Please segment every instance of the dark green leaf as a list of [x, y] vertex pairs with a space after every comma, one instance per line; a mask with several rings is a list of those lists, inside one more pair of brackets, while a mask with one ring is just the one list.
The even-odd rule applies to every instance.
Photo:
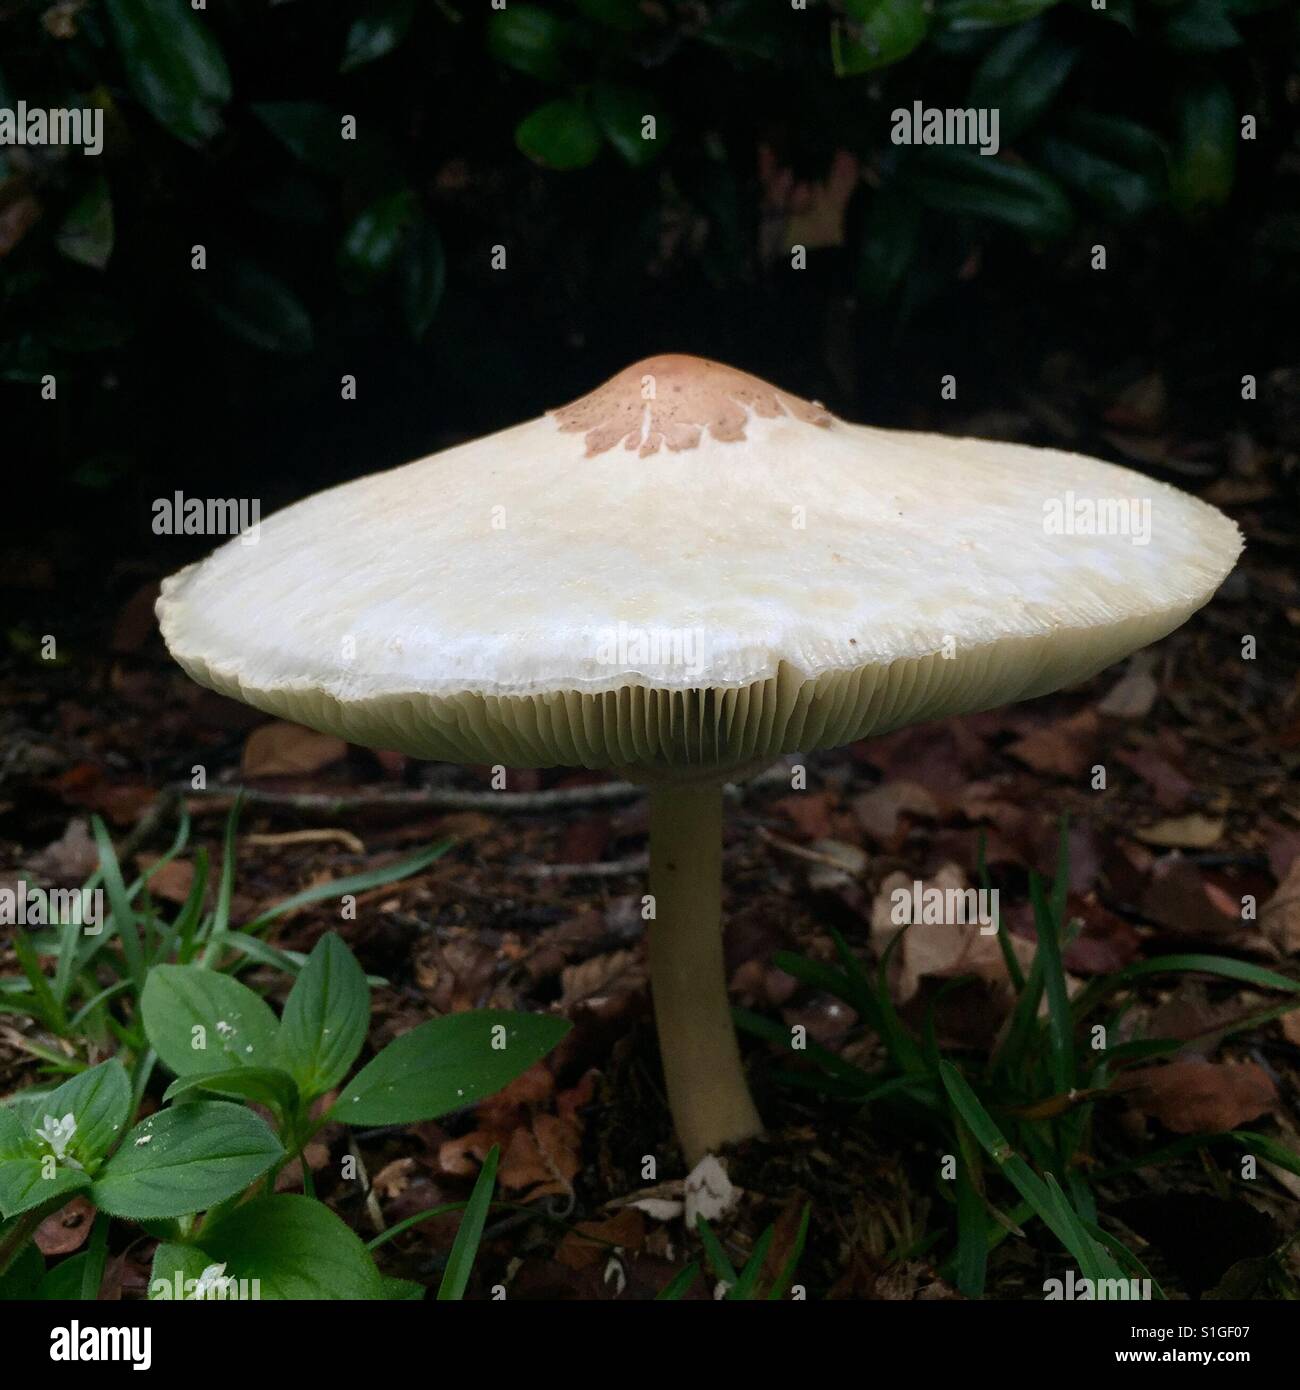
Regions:
[[493, 58], [522, 73], [546, 82], [563, 81], [570, 72], [564, 51], [570, 40], [571, 26], [562, 18], [537, 5], [512, 1], [505, 8], [493, 11], [488, 20], [488, 49]]
[[0, 1106], [0, 1215], [8, 1219], [87, 1187], [90, 1181], [86, 1173], [56, 1161], [48, 1144], [38, 1141], [34, 1127], [11, 1106]]
[[313, 333], [310, 315], [295, 294], [276, 276], [247, 260], [220, 262], [206, 271], [193, 273], [202, 277], [197, 292], [206, 312], [228, 332], [245, 343], [267, 352], [298, 354], [310, 351], [313, 344]]
[[347, 229], [340, 248], [339, 265], [346, 281], [357, 287], [364, 287], [367, 281], [377, 278], [392, 267], [418, 209], [417, 199], [412, 189], [404, 188], [382, 196], [362, 210]]
[[557, 98], [538, 107], [520, 122], [515, 131], [515, 142], [520, 151], [538, 164], [560, 171], [568, 171], [588, 166], [598, 157], [601, 147], [601, 131], [585, 107], [576, 101]]
[[[656, 109], [657, 101], [645, 91], [614, 83], [597, 82], [592, 89], [592, 110], [596, 121], [605, 137], [627, 163], [637, 168], [650, 163], [657, 157], [669, 134], [665, 119]], [[653, 137], [645, 135], [647, 117], [653, 118]]]
[[131, 1117], [131, 1091], [130, 1080], [123, 1064], [116, 1057], [80, 1073], [61, 1085], [42, 1100], [38, 1109], [60, 1119], [70, 1113], [74, 1116], [75, 1133], [66, 1151], [92, 1173], [109, 1151], [120, 1139]]
[[1176, 49], [1195, 52], [1212, 52], [1239, 46], [1242, 40], [1240, 34], [1228, 15], [1223, 0], [1190, 0], [1173, 11], [1164, 23], [1164, 40]]
[[972, 80], [969, 101], [973, 107], [996, 108], [999, 112], [999, 137], [1004, 144], [1014, 140], [1048, 109], [1074, 66], [1079, 50], [1044, 31], [1040, 22], [1033, 22], [1010, 31], [994, 45], [981, 63]]
[[1232, 95], [1223, 82], [1209, 81], [1185, 88], [1180, 98], [1177, 115], [1178, 129], [1171, 155], [1170, 188], [1175, 205], [1186, 214], [1222, 204], [1230, 195], [1234, 181], [1238, 132], [1237, 110]]
[[906, 171], [907, 186], [922, 202], [942, 212], [971, 216], [1006, 225], [1027, 235], [1054, 238], [1067, 234], [1073, 222], [1072, 210], [1063, 192], [1054, 181], [1034, 169], [986, 157], [969, 150], [927, 148]]
[[836, 75], [841, 77], [872, 71], [896, 63], [916, 49], [925, 37], [930, 23], [930, 10], [924, 0], [848, 0], [844, 7], [850, 22], [833, 21], [831, 32], [832, 63]]
[[548, 1015], [513, 1013], [487, 1010], [456, 1014], [427, 1021], [394, 1040], [346, 1086], [330, 1112], [331, 1118], [349, 1124], [377, 1125], [411, 1123], [435, 1118], [470, 1105], [505, 1086], [544, 1056], [570, 1031], [568, 1021]]
[[192, 145], [202, 144], [222, 129], [221, 109], [231, 97], [230, 75], [220, 48], [205, 20], [184, 0], [104, 0], [131, 89], [143, 106], [180, 140]]
[[114, 1215], [140, 1220], [174, 1217], [202, 1212], [244, 1190], [284, 1155], [282, 1145], [264, 1121], [246, 1107], [223, 1101], [201, 1101], [165, 1109], [138, 1124], [93, 1184], [92, 1197], [98, 1206]]
[[345, 52], [340, 67], [340, 72], [347, 72], [385, 56], [399, 46], [409, 31], [415, 12], [415, 0], [373, 0], [351, 24], [345, 43]]
[[446, 268], [443, 244], [437, 228], [430, 222], [425, 221], [415, 228], [409, 240], [402, 267], [402, 283], [403, 310], [407, 327], [413, 339], [418, 342], [424, 338], [432, 324], [441, 301], [445, 285]]
[[245, 1203], [219, 1218], [203, 1235], [203, 1248], [213, 1261], [225, 1264], [224, 1276], [242, 1280], [258, 1280], [261, 1299], [374, 1299], [386, 1297], [381, 1279], [361, 1240], [324, 1204], [306, 1196], [280, 1194]]
[[197, 1284], [205, 1270], [215, 1263], [202, 1249], [192, 1245], [182, 1245], [164, 1241], [159, 1244], [154, 1252], [147, 1298], [156, 1301], [183, 1301], [195, 1296]]
[[212, 1073], [236, 1067], [275, 1067], [279, 1061], [275, 1045], [278, 1023], [268, 1005], [250, 989], [228, 976], [197, 966], [159, 965], [150, 970], [141, 1002], [145, 1030], [151, 1044], [165, 1064], [178, 1076]]
[[327, 106], [312, 102], [285, 101], [278, 102], [253, 103], [249, 108], [299, 161], [322, 173], [338, 174], [349, 150], [356, 143], [343, 140], [340, 116]]
[[[37, 1296], [37, 1290], [44, 1274], [44, 1260], [34, 1242], [28, 1242], [19, 1252], [5, 1273], [0, 1276], [0, 1301], [28, 1300]], [[4, 1228], [0, 1227], [0, 1239], [5, 1233]]]
[[342, 1081], [365, 1041], [370, 1012], [370, 994], [364, 973], [352, 953], [335, 932], [322, 935], [295, 981], [284, 1008], [277, 1041], [277, 1051], [283, 1067], [294, 1077], [303, 1096], [310, 1101]]
[[964, 32], [1023, 23], [1036, 17], [1054, 6], [1059, 0], [940, 0], [937, 9], [937, 20], [952, 32]]
[[112, 252], [114, 240], [114, 225], [112, 205], [106, 180], [101, 176], [95, 176], [64, 219], [56, 235], [56, 245], [61, 254], [73, 261], [98, 270], [104, 270]]

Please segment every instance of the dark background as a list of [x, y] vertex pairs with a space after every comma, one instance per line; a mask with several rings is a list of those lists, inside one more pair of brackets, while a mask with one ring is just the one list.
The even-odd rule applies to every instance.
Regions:
[[[1300, 382], [1294, 368], [1300, 233], [1296, 6], [1264, 0], [1113, 0], [1100, 12], [1084, 0], [851, 0], [843, 5], [586, 0], [494, 10], [486, 3], [214, 3], [195, 13], [185, 0], [0, 3], [0, 105], [103, 105], [107, 148], [99, 159], [44, 148], [0, 151], [0, 402], [9, 497], [25, 520], [6, 540], [5, 585], [39, 627], [46, 579], [66, 598], [119, 601], [144, 572], [163, 573], [207, 548], [208, 541], [153, 537], [151, 501], [160, 495], [259, 496], [264, 512], [325, 485], [518, 421], [580, 394], [640, 355], [684, 350], [732, 361], [858, 420], [1005, 435], [1105, 454], [1195, 489], [1227, 467], [1224, 439], [1240, 428], [1283, 450], [1278, 495], [1292, 500]], [[930, 105], [997, 104], [1001, 155], [893, 146], [889, 112], [919, 99]], [[341, 115], [357, 117], [357, 141], [339, 140]], [[658, 139], [640, 140], [641, 114], [657, 116]], [[807, 245], [807, 269], [791, 269], [790, 244]], [[957, 400], [940, 400], [940, 376], [957, 377]], [[45, 372], [57, 376], [57, 402], [39, 397]], [[1259, 400], [1242, 401], [1244, 373], [1258, 378]], [[341, 400], [343, 374], [357, 376], [358, 400]], [[207, 270], [189, 268], [194, 244], [206, 246]], [[494, 245], [507, 248], [508, 269], [490, 268]], [[1106, 247], [1107, 269], [1090, 268], [1093, 246]]]

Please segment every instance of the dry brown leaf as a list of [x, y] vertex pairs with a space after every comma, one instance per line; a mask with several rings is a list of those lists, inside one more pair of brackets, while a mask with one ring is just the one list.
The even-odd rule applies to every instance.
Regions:
[[1116, 1080], [1114, 1089], [1124, 1092], [1132, 1107], [1176, 1133], [1221, 1133], [1253, 1120], [1271, 1109], [1278, 1096], [1270, 1076], [1256, 1063], [1212, 1063], [1200, 1061], [1176, 1061], [1164, 1065], [1128, 1072]]
[[1158, 695], [1158, 684], [1152, 675], [1144, 670], [1133, 670], [1124, 675], [1111, 689], [1098, 705], [1099, 713], [1113, 718], [1140, 719], [1149, 714]]
[[1083, 775], [1095, 761], [1097, 740], [1100, 728], [1100, 721], [1096, 709], [1088, 708], [1070, 717], [1032, 731], [1009, 745], [1006, 751], [1037, 772], [1074, 779]]
[[[194, 868], [189, 861], [172, 859], [156, 870], [148, 880], [148, 890], [154, 898], [177, 904], [183, 904], [187, 901], [193, 884]], [[153, 854], [140, 854], [135, 857], [137, 865], [143, 872], [154, 864], [160, 856]]]
[[340, 760], [346, 753], [347, 743], [335, 736], [318, 732], [286, 721], [274, 721], [254, 729], [246, 741], [241, 762], [241, 770], [246, 777], [311, 774]]
[[887, 844], [892, 843], [897, 831], [899, 818], [904, 813], [930, 819], [939, 819], [940, 808], [933, 794], [925, 787], [915, 782], [895, 779], [853, 799], [852, 809], [863, 829], [876, 841]]
[[1295, 858], [1287, 874], [1272, 897], [1262, 906], [1260, 915], [1261, 927], [1267, 937], [1285, 954], [1300, 954], [1300, 858]]
[[578, 1223], [575, 1228], [567, 1233], [557, 1249], [555, 1257], [560, 1264], [571, 1270], [579, 1270], [605, 1260], [613, 1253], [613, 1247], [638, 1253], [644, 1246], [646, 1233], [645, 1221], [640, 1212], [629, 1207], [621, 1210], [613, 1216], [601, 1221]]

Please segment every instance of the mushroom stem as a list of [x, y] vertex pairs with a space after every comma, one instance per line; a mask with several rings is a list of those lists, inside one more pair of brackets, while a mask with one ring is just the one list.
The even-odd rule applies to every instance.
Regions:
[[762, 1126], [747, 1087], [727, 996], [720, 917], [722, 800], [721, 784], [655, 785], [650, 791], [650, 887], [656, 911], [649, 930], [649, 963], [654, 1009], [670, 1109], [689, 1167], [723, 1145], [761, 1133]]

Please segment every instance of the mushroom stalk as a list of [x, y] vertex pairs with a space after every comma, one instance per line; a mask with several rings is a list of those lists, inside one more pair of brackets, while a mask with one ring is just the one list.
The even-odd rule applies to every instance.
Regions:
[[656, 912], [649, 929], [649, 965], [655, 1015], [671, 1115], [689, 1167], [720, 1146], [761, 1133], [762, 1125], [748, 1090], [728, 1003], [720, 918], [721, 874], [722, 784], [668, 784], [652, 787], [650, 794], [650, 887]]

